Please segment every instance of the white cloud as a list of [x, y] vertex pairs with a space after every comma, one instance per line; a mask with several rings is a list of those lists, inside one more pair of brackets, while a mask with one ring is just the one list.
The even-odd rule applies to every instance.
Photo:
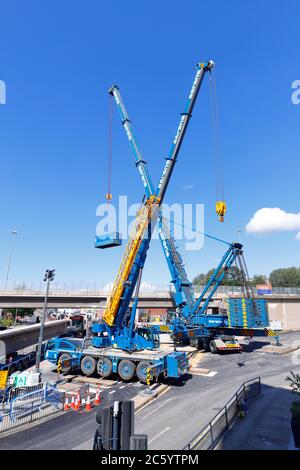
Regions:
[[[263, 208], [256, 211], [249, 222], [246, 226], [246, 232], [251, 233], [262, 234], [274, 232], [289, 231], [299, 231], [300, 229], [300, 213], [289, 213], [279, 208], [275, 207], [273, 208]], [[300, 241], [300, 232], [296, 233], [296, 239]]]
[[190, 190], [194, 188], [195, 186], [195, 184], [193, 183], [189, 184], [187, 184], [183, 186], [183, 190]]

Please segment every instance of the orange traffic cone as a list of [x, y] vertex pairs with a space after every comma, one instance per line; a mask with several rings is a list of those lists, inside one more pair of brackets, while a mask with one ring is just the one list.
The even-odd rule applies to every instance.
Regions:
[[69, 404], [68, 400], [68, 396], [66, 396], [64, 406], [64, 411], [68, 411], [70, 407]]
[[80, 393], [78, 390], [77, 395], [77, 400], [79, 407], [81, 404], [81, 402]]
[[73, 410], [75, 407], [75, 398], [73, 394], [72, 397], [70, 408], [71, 407]]
[[76, 397], [75, 402], [74, 411], [78, 411], [80, 407], [80, 403], [79, 405], [78, 401]]
[[97, 389], [94, 401], [94, 405], [96, 406], [100, 405], [101, 401], [100, 394], [99, 390]]
[[90, 401], [90, 396], [89, 394], [87, 398], [85, 410], [87, 411], [91, 411], [92, 409], [92, 407]]

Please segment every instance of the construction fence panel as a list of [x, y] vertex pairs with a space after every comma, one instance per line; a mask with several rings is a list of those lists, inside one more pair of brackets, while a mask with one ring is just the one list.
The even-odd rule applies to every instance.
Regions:
[[2, 408], [0, 412], [0, 432], [2, 432], [42, 418], [58, 411], [63, 410], [64, 402], [64, 393], [59, 391], [54, 387], [47, 385], [43, 388], [16, 396], [11, 401], [8, 406]]

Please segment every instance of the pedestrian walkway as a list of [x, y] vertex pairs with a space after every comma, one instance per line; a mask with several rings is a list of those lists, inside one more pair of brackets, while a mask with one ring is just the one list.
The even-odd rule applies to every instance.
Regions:
[[254, 400], [249, 402], [247, 412], [245, 418], [238, 420], [225, 437], [222, 443], [218, 446], [218, 450], [280, 450], [295, 449], [293, 439], [291, 433], [291, 415], [290, 410], [292, 401], [297, 400], [297, 396], [293, 394], [288, 386], [274, 387], [267, 385], [262, 385], [262, 395]]

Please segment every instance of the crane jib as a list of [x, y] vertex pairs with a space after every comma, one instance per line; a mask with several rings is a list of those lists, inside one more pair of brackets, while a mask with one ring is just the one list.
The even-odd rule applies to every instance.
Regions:
[[214, 61], [207, 61], [209, 62], [204, 62], [197, 65], [197, 71], [184, 111], [181, 115], [180, 121], [173, 141], [167, 159], [156, 193], [162, 202], [173, 171], [174, 167], [188, 124], [190, 120], [195, 102], [202, 83], [205, 72], [210, 71], [214, 66]]

